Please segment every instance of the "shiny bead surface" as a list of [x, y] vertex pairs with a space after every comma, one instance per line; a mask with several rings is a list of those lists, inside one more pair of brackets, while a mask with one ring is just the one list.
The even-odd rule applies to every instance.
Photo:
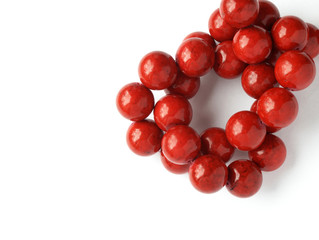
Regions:
[[278, 9], [272, 2], [265, 0], [259, 0], [259, 13], [257, 18], [254, 24], [263, 28], [269, 31], [270, 31], [274, 23], [280, 18], [280, 14]]
[[207, 33], [203, 32], [194, 32], [190, 34], [185, 37], [184, 40], [186, 40], [192, 38], [199, 38], [206, 42], [209, 46], [211, 46], [215, 49], [216, 47], [216, 43], [213, 37]]
[[176, 164], [186, 164], [190, 162], [196, 158], [200, 152], [201, 147], [201, 143], [200, 136], [191, 127], [184, 125], [179, 125], [171, 128], [164, 134], [161, 145], [164, 156], [170, 161]]
[[308, 40], [306, 45], [302, 50], [302, 51], [307, 53], [310, 57], [315, 58], [319, 53], [319, 31], [317, 27], [312, 24], [308, 23], [307, 22], [308, 30]]
[[176, 164], [168, 160], [164, 155], [162, 151], [161, 152], [161, 161], [164, 167], [170, 172], [176, 174], [183, 174], [189, 171], [190, 163], [186, 164]]
[[173, 58], [168, 54], [164, 52], [158, 51], [154, 51], [144, 56], [140, 62], [138, 69], [139, 76], [141, 81], [144, 85], [150, 89], [157, 90], [161, 90], [167, 88], [174, 83], [177, 76], [177, 72], [178, 68]]
[[140, 121], [145, 119], [152, 112], [154, 105], [154, 97], [151, 91], [143, 85], [139, 83], [131, 83], [124, 86], [119, 92], [116, 99], [117, 108], [121, 115], [126, 118], [132, 121]]
[[316, 75], [316, 67], [314, 62], [311, 57], [307, 54], [303, 52], [294, 50], [283, 53], [279, 58], [276, 63], [275, 68], [275, 74], [276, 78], [280, 85], [291, 90], [302, 90], [308, 87], [313, 81]]
[[187, 125], [191, 122], [193, 113], [192, 108], [190, 104], [186, 98], [180, 95], [175, 95], [167, 95], [161, 98], [156, 104], [154, 108], [154, 119], [156, 123], [162, 130], [166, 131], [170, 128], [176, 125]]
[[228, 180], [226, 186], [229, 192], [235, 196], [244, 198], [249, 197], [257, 193], [260, 188], [262, 184], [263, 179], [261, 170], [258, 167], [254, 162], [247, 160], [236, 160], [228, 166]]
[[218, 156], [212, 155], [205, 155], [196, 159], [191, 165], [189, 169], [189, 177], [192, 184], [197, 190], [206, 193], [212, 193], [216, 192], [222, 188], [226, 184], [228, 175], [228, 170], [225, 164]]
[[148, 156], [153, 154], [159, 151], [161, 146], [161, 142], [163, 134], [162, 130], [158, 128], [158, 127], [153, 120], [142, 120], [144, 121], [135, 122], [131, 124], [127, 131], [126, 139], [129, 147], [134, 153], [143, 156]]
[[255, 149], [261, 145], [264, 140], [266, 133], [266, 127], [260, 120], [257, 114], [250, 111], [242, 111], [234, 114], [228, 121], [226, 125], [226, 135], [229, 143], [238, 149], [244, 151], [249, 151]]

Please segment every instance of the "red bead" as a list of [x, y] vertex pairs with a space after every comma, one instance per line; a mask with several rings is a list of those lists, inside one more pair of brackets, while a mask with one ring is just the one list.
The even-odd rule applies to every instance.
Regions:
[[263, 93], [269, 89], [274, 87], [277, 83], [274, 72], [274, 68], [266, 63], [261, 63], [263, 64], [253, 65], [249, 65], [244, 71], [241, 80], [244, 91], [250, 96], [256, 99], [258, 99]]
[[272, 41], [269, 33], [264, 29], [260, 27], [256, 26], [252, 26], [247, 28], [239, 30], [235, 35], [233, 41], [233, 49], [236, 56], [242, 61], [249, 64], [254, 64], [259, 63], [265, 61], [270, 54], [272, 49]]
[[258, 165], [259, 168], [263, 171], [273, 171], [277, 169], [284, 163], [286, 156], [287, 151], [284, 143], [280, 138], [276, 136], [271, 134], [267, 134], [265, 140], [262, 145], [258, 148], [254, 150], [249, 152], [249, 158]]
[[180, 95], [166, 95], [159, 100], [156, 104], [154, 110], [154, 119], [156, 123], [162, 130], [166, 131], [170, 128], [176, 125], [187, 125], [191, 122], [193, 113], [192, 108], [190, 104], [186, 98]]
[[275, 66], [275, 74], [276, 78], [280, 85], [291, 90], [301, 90], [307, 88], [313, 81], [315, 77], [316, 73], [316, 67], [314, 62], [311, 57], [307, 54], [303, 52], [294, 50], [283, 53], [279, 58]]
[[255, 149], [261, 145], [264, 140], [266, 133], [266, 128], [264, 124], [260, 120], [257, 114], [249, 111], [242, 111], [233, 115], [228, 121], [226, 125], [226, 135], [228, 140], [230, 144], [242, 151], [249, 151]]
[[188, 99], [189, 99], [195, 96], [198, 91], [200, 87], [200, 78], [198, 77], [191, 77], [187, 76], [181, 72], [179, 71], [177, 78], [175, 82], [175, 83], [165, 90], [166, 93], [169, 94], [178, 94], [183, 96]]
[[182, 174], [188, 172], [190, 164], [191, 163], [185, 164], [176, 164], [168, 160], [164, 155], [162, 151], [161, 152], [161, 161], [164, 167], [170, 172], [176, 174]]
[[299, 50], [303, 49], [306, 45], [308, 37], [308, 28], [305, 22], [299, 18], [294, 16], [287, 16], [283, 17], [276, 21], [272, 28], [271, 32], [273, 40], [277, 48], [282, 51], [295, 50]]
[[286, 127], [292, 123], [296, 119], [298, 112], [298, 104], [297, 100], [293, 94], [289, 91], [285, 89], [281, 88], [272, 88], [264, 93], [259, 99], [257, 105], [257, 111], [260, 118], [265, 124], [271, 127], [281, 128]]
[[201, 146], [200, 136], [191, 127], [184, 125], [179, 125], [173, 127], [169, 129], [163, 137], [162, 142], [162, 150], [165, 157], [170, 161], [176, 164], [186, 164], [190, 162], [196, 158], [200, 152]]
[[218, 41], [221, 42], [228, 40], [232, 40], [235, 34], [238, 30], [238, 29], [233, 27], [223, 20], [224, 19], [220, 16], [219, 9], [216, 9], [212, 14], [210, 17], [208, 27], [209, 25], [209, 31], [212, 37]]
[[157, 51], [149, 53], [143, 57], [139, 65], [138, 70], [140, 79], [143, 84], [147, 87], [154, 90], [161, 90], [167, 88], [174, 83], [177, 75], [177, 66], [173, 58], [168, 54], [163, 52]]
[[306, 52], [310, 57], [315, 58], [319, 53], [319, 31], [317, 27], [312, 24], [308, 23], [307, 22], [308, 30], [308, 40], [307, 44], [303, 49], [302, 51]]
[[127, 131], [126, 139], [129, 147], [133, 152], [139, 155], [144, 156], [148, 156], [153, 154], [159, 151], [161, 147], [161, 143], [163, 132], [158, 127], [153, 120], [142, 120], [144, 121], [135, 122], [131, 124]]
[[118, 110], [122, 116], [132, 121], [140, 121], [145, 119], [152, 112], [154, 105], [154, 97], [151, 91], [143, 85], [139, 83], [131, 83], [124, 86], [119, 92], [116, 99], [116, 102]]
[[203, 154], [210, 154], [215, 155], [219, 157], [225, 162], [229, 161], [233, 154], [235, 149], [234, 148], [228, 141], [225, 132], [225, 130], [221, 128], [210, 128], [206, 130], [201, 134], [201, 150]]
[[254, 24], [263, 28], [269, 31], [270, 31], [274, 23], [280, 18], [280, 14], [278, 9], [272, 2], [265, 0], [259, 0], [259, 14]]
[[228, 179], [226, 187], [230, 193], [238, 197], [243, 197], [241, 198], [249, 197], [257, 193], [260, 188], [262, 184], [263, 179], [261, 171], [256, 164], [251, 161], [247, 160], [238, 160], [231, 163], [228, 167]]
[[229, 24], [234, 27], [239, 28], [243, 28], [253, 24], [257, 18], [258, 17], [259, 9], [259, 4], [257, 0], [222, 0], [220, 6], [220, 14], [223, 19]]
[[273, 66], [274, 68], [275, 66], [275, 65], [278, 59], [282, 54], [282, 52], [278, 50], [274, 45], [271, 53], [268, 58], [267, 58], [265, 62], [266, 62]]
[[212, 68], [214, 64], [215, 59], [215, 55], [213, 46], [207, 44], [204, 40], [197, 38], [191, 38], [182, 42], [182, 43], [178, 49], [176, 55], [176, 60], [182, 72], [188, 76], [193, 77], [199, 77], [204, 75], [208, 73]]
[[216, 47], [216, 43], [213, 37], [207, 33], [203, 32], [194, 32], [190, 34], [185, 37], [184, 40], [186, 40], [192, 38], [199, 38], [206, 42], [209, 46], [211, 46], [215, 49]]
[[204, 193], [212, 193], [216, 192], [222, 188], [226, 184], [228, 175], [228, 171], [226, 166], [224, 162], [217, 156], [211, 155], [205, 155], [196, 159], [192, 164], [189, 169], [189, 177], [192, 184], [196, 189]]
[[214, 69], [216, 73], [220, 76], [224, 78], [230, 79], [235, 78], [241, 74], [244, 70], [247, 65], [247, 64], [238, 59], [235, 55], [233, 51], [232, 41], [226, 41], [217, 45], [216, 49], [216, 53]]

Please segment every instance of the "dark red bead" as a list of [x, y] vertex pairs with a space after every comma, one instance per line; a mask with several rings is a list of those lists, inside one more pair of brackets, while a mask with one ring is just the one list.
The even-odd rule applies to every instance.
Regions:
[[236, 56], [242, 61], [249, 64], [254, 64], [259, 63], [265, 61], [270, 54], [272, 49], [272, 41], [269, 33], [264, 29], [260, 27], [256, 26], [252, 26], [239, 30], [235, 35], [233, 41], [233, 49]]
[[252, 151], [249, 151], [249, 158], [258, 165], [259, 168], [263, 171], [273, 171], [277, 169], [284, 163], [286, 156], [287, 153], [286, 148], [284, 143], [280, 138], [276, 136], [271, 134], [267, 134], [265, 139], [262, 145], [256, 149]]
[[217, 156], [213, 155], [205, 155], [196, 159], [191, 165], [189, 169], [189, 177], [192, 184], [196, 189], [204, 193], [212, 193], [216, 192], [222, 188], [226, 184], [228, 175], [228, 171], [226, 166], [224, 162]]
[[307, 22], [308, 30], [308, 40], [306, 46], [301, 50], [307, 53], [310, 57], [315, 58], [319, 53], [319, 31], [317, 27], [312, 24], [308, 23]]
[[270, 31], [274, 23], [280, 18], [280, 14], [278, 9], [272, 2], [265, 0], [259, 0], [259, 13], [257, 18], [254, 24], [263, 28], [269, 31]]
[[213, 37], [207, 33], [203, 32], [194, 32], [190, 34], [185, 37], [184, 40], [186, 40], [192, 38], [199, 38], [206, 42], [209, 46], [211, 46], [215, 49], [216, 47], [216, 43]]
[[235, 149], [234, 148], [228, 141], [225, 132], [225, 130], [221, 128], [210, 128], [206, 130], [201, 134], [201, 150], [204, 155], [209, 154], [215, 155], [219, 157], [225, 162], [229, 161], [233, 154]]
[[278, 59], [282, 54], [281, 50], [280, 52], [273, 44], [273, 48], [271, 53], [268, 58], [267, 58], [265, 62], [266, 62], [273, 66], [274, 68], [275, 66], [275, 65]]
[[144, 121], [135, 122], [131, 124], [127, 131], [126, 139], [129, 147], [133, 152], [139, 155], [144, 156], [148, 156], [153, 154], [159, 151], [161, 147], [161, 143], [163, 132], [158, 127], [153, 120], [142, 120]]
[[176, 78], [178, 69], [176, 64], [173, 58], [168, 54], [163, 52], [157, 51], [149, 53], [143, 57], [139, 65], [138, 70], [139, 76], [142, 83], [147, 87], [154, 90], [161, 90], [167, 88], [174, 83]]
[[139, 83], [131, 83], [124, 86], [119, 92], [117, 96], [116, 101], [117, 107], [122, 116], [132, 121], [140, 121], [145, 119], [152, 112], [154, 105], [154, 97], [151, 91], [143, 85]]
[[193, 160], [199, 155], [201, 147], [201, 143], [200, 136], [191, 127], [184, 125], [179, 125], [173, 127], [169, 129], [163, 137], [161, 146], [164, 155], [167, 159], [176, 164], [187, 164]]
[[164, 155], [162, 151], [161, 152], [161, 161], [164, 167], [170, 172], [176, 174], [183, 174], [189, 171], [190, 163], [186, 164], [176, 164], [168, 160]]
[[251, 196], [258, 192], [262, 184], [263, 179], [261, 171], [256, 164], [251, 161], [247, 160], [236, 160], [228, 166], [228, 179], [226, 187], [230, 193], [238, 197], [246, 198]]
[[166, 131], [170, 128], [176, 125], [187, 125], [191, 122], [193, 113], [192, 108], [190, 104], [186, 98], [180, 95], [175, 95], [167, 95], [161, 98], [156, 104], [154, 110], [154, 119], [156, 123], [162, 130]]

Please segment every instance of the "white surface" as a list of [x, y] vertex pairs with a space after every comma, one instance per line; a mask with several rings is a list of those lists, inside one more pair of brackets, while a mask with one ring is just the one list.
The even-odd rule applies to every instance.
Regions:
[[[288, 149], [288, 157], [283, 167], [275, 172], [264, 174], [264, 183], [259, 193], [250, 199], [240, 199], [233, 196], [225, 189], [213, 195], [202, 194], [193, 189], [186, 175], [178, 176], [168, 173], [161, 164], [158, 155], [147, 158], [137, 156], [130, 152], [125, 142], [126, 130], [130, 123], [119, 115], [115, 106], [115, 98], [118, 90], [128, 82], [138, 81], [137, 66], [141, 57], [151, 50], [163, 50], [173, 55], [184, 36], [193, 31], [207, 31], [207, 22], [210, 15], [219, 5], [219, 1], [74, 1], [68, 0], [34, 1], [1, 1], [0, 8], [0, 234], [0, 240], [19, 239], [106, 239], [110, 240], [123, 239], [289, 239], [318, 239], [319, 192], [318, 188], [319, 98], [319, 76], [308, 90], [296, 93], [300, 106], [299, 116], [295, 123], [278, 134], [285, 142]], [[211, 125], [223, 127], [230, 115], [237, 111], [249, 108], [253, 100], [244, 94], [239, 79], [230, 81], [220, 79], [213, 74], [203, 79], [199, 94], [191, 102], [195, 111], [192, 125], [200, 132]], [[294, 14], [319, 26], [318, 1], [312, 0], [297, 1], [283, 0], [275, 2], [282, 15]], [[236, 153], [235, 158], [247, 157], [242, 153]], [[156, 98], [162, 96], [164, 92], [156, 92]]]

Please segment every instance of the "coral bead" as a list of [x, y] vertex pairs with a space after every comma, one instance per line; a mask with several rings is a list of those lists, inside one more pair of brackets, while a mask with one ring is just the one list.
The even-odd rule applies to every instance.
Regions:
[[189, 177], [192, 184], [196, 189], [204, 193], [212, 193], [216, 192], [222, 188], [226, 184], [228, 175], [228, 170], [225, 164], [218, 156], [210, 155], [205, 155], [196, 159], [191, 165], [189, 169]]
[[298, 104], [297, 100], [293, 94], [289, 91], [285, 89], [281, 88], [273, 88], [266, 91], [259, 99], [257, 105], [257, 111], [260, 118], [267, 126], [279, 128], [287, 127], [289, 125], [296, 119], [298, 112]]
[[311, 57], [307, 54], [303, 52], [294, 50], [283, 53], [279, 58], [276, 63], [275, 68], [275, 74], [276, 78], [280, 85], [291, 90], [301, 90], [307, 88], [313, 81], [315, 77], [316, 73], [316, 67], [314, 62]]
[[226, 186], [229, 192], [235, 196], [244, 198], [249, 197], [257, 193], [260, 188], [262, 184], [263, 179], [261, 170], [258, 167], [254, 162], [247, 160], [236, 160], [228, 166], [228, 180]]
[[161, 152], [161, 161], [164, 167], [170, 172], [176, 174], [182, 174], [188, 172], [190, 165], [190, 163], [186, 164], [176, 164], [168, 160], [164, 155], [162, 151]]
[[308, 23], [307, 22], [308, 30], [308, 41], [306, 45], [302, 50], [302, 51], [307, 53], [310, 57], [315, 58], [319, 53], [319, 31], [317, 27], [312, 24]]
[[201, 135], [201, 146], [202, 144], [201, 150], [203, 154], [210, 154], [215, 155], [219, 157], [225, 162], [229, 161], [233, 154], [235, 149], [234, 148], [228, 141], [225, 132], [225, 130], [221, 128], [209, 128], [204, 131]]
[[259, 0], [259, 13], [257, 18], [254, 24], [263, 28], [269, 31], [270, 31], [274, 23], [280, 18], [280, 14], [278, 9], [272, 2], [265, 0]]
[[260, 120], [257, 114], [249, 111], [240, 111], [242, 112], [235, 113], [228, 121], [226, 125], [226, 135], [229, 143], [240, 150], [245, 151], [249, 151], [255, 149], [261, 145], [264, 140], [266, 133], [266, 127]]
[[170, 161], [176, 164], [186, 164], [190, 162], [196, 158], [200, 152], [201, 146], [200, 136], [191, 127], [184, 125], [179, 125], [171, 128], [164, 134], [161, 145], [164, 156]]
[[140, 121], [145, 119], [152, 112], [154, 105], [154, 97], [151, 91], [143, 85], [139, 83], [131, 83], [124, 86], [119, 92], [116, 99], [116, 102], [118, 110], [122, 116], [132, 121]]
[[166, 131], [170, 128], [176, 125], [187, 125], [191, 122], [193, 113], [192, 108], [190, 104], [186, 98], [180, 95], [166, 95], [159, 100], [156, 104], [154, 110], [154, 119], [156, 123], [162, 130]]
[[273, 171], [277, 169], [284, 163], [286, 156], [287, 153], [286, 148], [284, 143], [280, 138], [276, 136], [271, 134], [267, 134], [265, 139], [262, 145], [258, 148], [254, 150], [249, 152], [249, 158], [258, 165], [259, 168], [263, 171]]
[[299, 18], [294, 16], [286, 16], [277, 20], [273, 26], [271, 32], [273, 40], [277, 48], [282, 51], [295, 50], [301, 50], [306, 46], [308, 37], [308, 28], [305, 22]]
[[192, 38], [199, 38], [206, 42], [209, 46], [211, 46], [215, 49], [216, 47], [216, 43], [213, 37], [207, 33], [203, 32], [194, 32], [190, 34], [185, 37], [184, 40], [186, 40]]
[[272, 49], [272, 41], [269, 33], [264, 29], [260, 27], [256, 26], [252, 26], [239, 30], [235, 35], [233, 41], [233, 49], [236, 56], [242, 61], [249, 64], [254, 64], [259, 63], [265, 61], [270, 54]]
[[174, 83], [176, 78], [178, 69], [176, 64], [173, 58], [169, 54], [162, 52], [158, 51], [154, 51], [144, 56], [140, 62], [138, 69], [139, 76], [142, 83], [147, 87], [154, 90], [161, 90], [167, 88]]
[[215, 55], [213, 46], [207, 44], [204, 40], [197, 38], [191, 38], [182, 42], [182, 43], [178, 49], [176, 55], [176, 60], [182, 72], [186, 75], [192, 77], [199, 77], [204, 75], [208, 73], [212, 68], [214, 64], [215, 60]]
[[241, 74], [244, 70], [247, 65], [247, 64], [238, 59], [236, 55], [234, 54], [233, 50], [232, 41], [225, 41], [217, 45], [216, 50], [216, 55], [214, 69], [216, 73], [220, 76], [224, 78], [231, 79], [235, 78]]
[[158, 127], [153, 120], [145, 120], [141, 121], [132, 123], [127, 131], [126, 139], [129, 147], [133, 152], [139, 155], [144, 156], [148, 156], [153, 154], [159, 151], [161, 146], [161, 142], [163, 134], [162, 130], [158, 128]]
[[234, 27], [239, 28], [243, 28], [248, 26], [254, 23], [258, 16], [259, 10], [259, 4], [257, 0], [222, 0], [220, 6], [220, 14], [223, 19], [229, 24]]

